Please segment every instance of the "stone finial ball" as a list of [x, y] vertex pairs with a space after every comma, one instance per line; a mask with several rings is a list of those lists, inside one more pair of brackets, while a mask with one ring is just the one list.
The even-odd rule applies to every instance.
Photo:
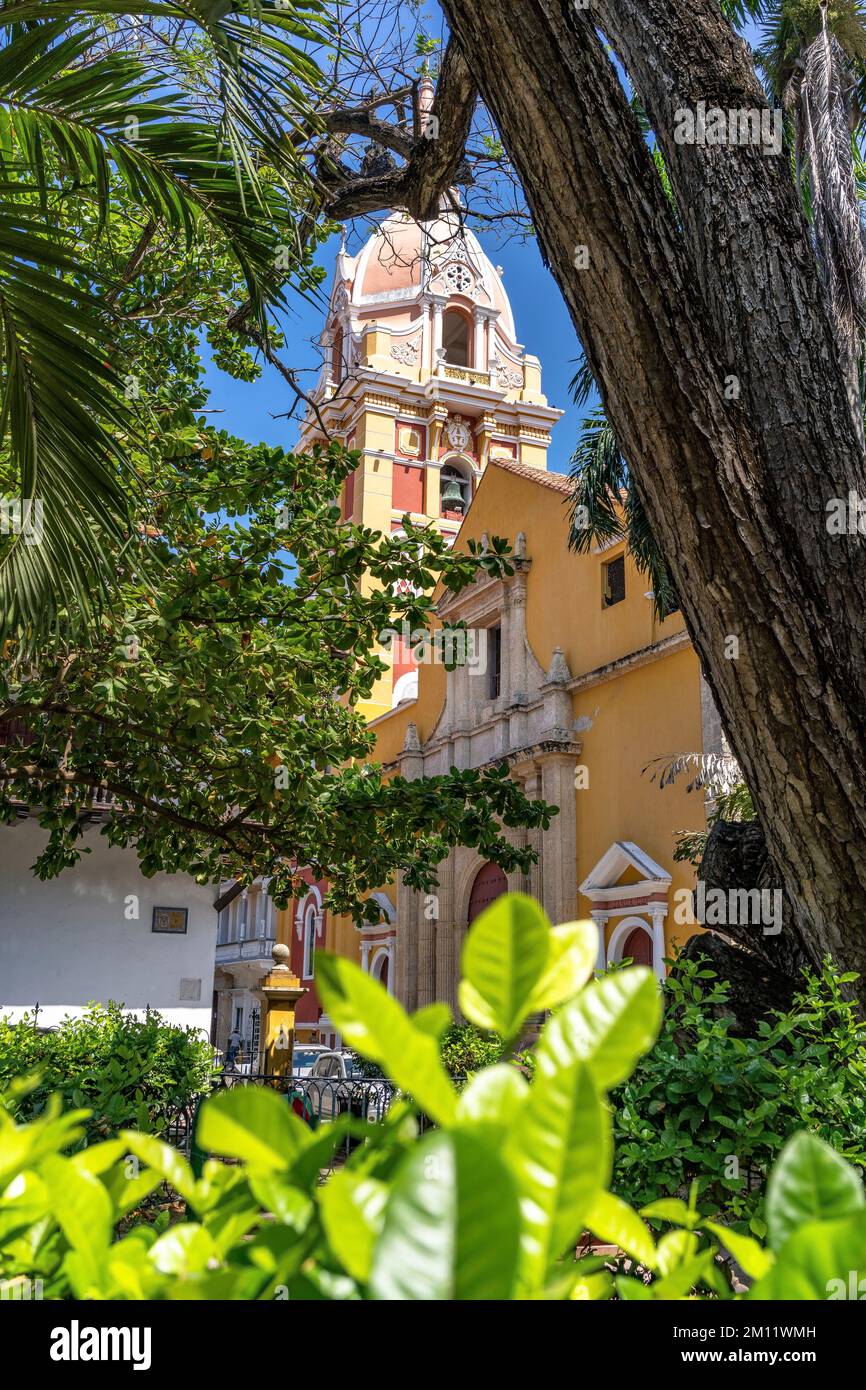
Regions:
[[290, 956], [290, 951], [288, 946], [283, 943], [276, 943], [272, 949], [272, 956], [276, 966], [288, 967]]

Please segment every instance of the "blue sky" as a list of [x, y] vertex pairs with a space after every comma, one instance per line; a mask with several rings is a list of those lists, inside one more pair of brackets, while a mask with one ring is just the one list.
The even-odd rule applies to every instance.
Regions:
[[[556, 283], [543, 264], [535, 242], [498, 244], [481, 236], [481, 244], [494, 263], [504, 267], [504, 283], [512, 304], [518, 337], [528, 351], [541, 357], [543, 386], [551, 404], [567, 412], [554, 431], [549, 458], [551, 469], [566, 472], [581, 414], [568, 399], [568, 387], [580, 349]], [[215, 424], [252, 442], [264, 442], [289, 448], [296, 442], [297, 428], [292, 420], [272, 418], [288, 410], [291, 394], [277, 372], [266, 365], [258, 383], [237, 382], [212, 364], [205, 344], [206, 384], [211, 392], [210, 407], [225, 412], [213, 419]], [[294, 295], [283, 324], [287, 342], [280, 355], [291, 368], [318, 367], [320, 357], [311, 342], [322, 330], [324, 311]], [[319, 262], [329, 271], [328, 292], [339, 242], [336, 237], [320, 248]], [[315, 381], [314, 373], [301, 379], [306, 384]]]

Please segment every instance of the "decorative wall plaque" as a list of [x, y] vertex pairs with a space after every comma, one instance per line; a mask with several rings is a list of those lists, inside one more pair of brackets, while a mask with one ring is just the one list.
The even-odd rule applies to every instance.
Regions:
[[188, 909], [172, 907], [154, 907], [152, 917], [152, 932], [168, 934], [186, 934], [188, 923]]

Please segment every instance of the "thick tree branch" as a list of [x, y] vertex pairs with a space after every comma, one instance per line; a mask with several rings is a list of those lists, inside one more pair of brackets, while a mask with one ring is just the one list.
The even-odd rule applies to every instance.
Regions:
[[431, 113], [435, 120], [430, 128], [431, 138], [423, 137], [413, 144], [406, 167], [371, 177], [359, 177], [338, 183], [323, 195], [323, 210], [332, 218], [339, 219], [395, 208], [404, 208], [419, 221], [436, 216], [441, 195], [455, 179], [463, 158], [477, 95], [477, 88], [459, 46], [450, 40], [444, 54]]
[[322, 114], [318, 119], [325, 130], [333, 134], [353, 134], [365, 137], [407, 159], [411, 159], [415, 145], [413, 137], [392, 123], [376, 116], [371, 110], [364, 108], [340, 108]]

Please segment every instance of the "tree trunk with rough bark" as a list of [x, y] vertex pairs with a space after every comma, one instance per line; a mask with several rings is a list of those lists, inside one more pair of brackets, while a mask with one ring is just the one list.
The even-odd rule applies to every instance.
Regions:
[[[686, 623], [758, 809], [774, 873], [790, 904], [791, 951], [817, 962], [828, 950], [841, 966], [866, 973], [866, 628], [862, 614], [866, 561], [863, 537], [827, 534], [826, 506], [830, 498], [866, 497], [866, 472], [822, 284], [786, 158], [749, 145], [695, 146], [674, 141], [675, 113], [702, 100], [727, 110], [766, 106], [748, 51], [711, 0], [597, 0], [587, 11], [558, 0], [442, 0], [453, 31], [522, 182], [544, 254], [563, 294], [682, 602]], [[673, 212], [603, 40], [619, 55], [658, 135], [678, 210]]]

